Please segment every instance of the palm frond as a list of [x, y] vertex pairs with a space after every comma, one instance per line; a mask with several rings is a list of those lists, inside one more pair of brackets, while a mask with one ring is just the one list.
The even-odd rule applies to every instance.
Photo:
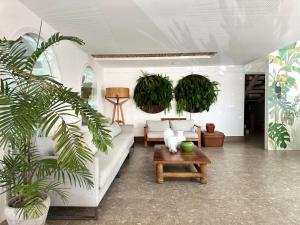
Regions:
[[[10, 204], [15, 204], [14, 206], [19, 209], [18, 212], [19, 216], [23, 216], [25, 218], [37, 218], [43, 215], [46, 209], [47, 209], [43, 202], [47, 197], [49, 192], [52, 191], [59, 195], [62, 200], [66, 201], [68, 197], [66, 190], [60, 187], [61, 183], [55, 182], [50, 183], [46, 180], [36, 180], [36, 181], [26, 185], [19, 185], [18, 188], [19, 196], [17, 197], [15, 202]], [[20, 199], [23, 201], [18, 201]]]
[[35, 166], [36, 166], [36, 174], [37, 178], [41, 178], [46, 177], [53, 176], [53, 178], [65, 184], [67, 179], [70, 183], [72, 185], [87, 188], [89, 189], [93, 187], [93, 183], [92, 176], [89, 170], [78, 170], [74, 171], [70, 170], [67, 168], [62, 168], [60, 167], [56, 158], [45, 158], [38, 161]]
[[1, 40], [0, 38], [0, 71], [8, 73], [13, 69], [17, 69], [21, 70], [24, 69], [25, 63], [27, 61], [26, 50], [22, 45], [22, 39], [20, 38], [14, 41], [9, 41], [5, 39]]
[[83, 45], [84, 43], [82, 40], [76, 37], [70, 36], [66, 36], [62, 35], [59, 33], [54, 33], [46, 42], [42, 42], [40, 45], [32, 54], [28, 59], [25, 66], [25, 70], [31, 72], [37, 60], [47, 49], [55, 44], [64, 40], [67, 40], [76, 43], [80, 45]]
[[61, 102], [65, 102], [70, 104], [76, 115], [81, 115], [82, 119], [87, 123], [89, 130], [92, 134], [93, 138], [92, 140], [95, 146], [102, 151], [106, 152], [111, 145], [111, 137], [109, 133], [108, 127], [108, 122], [106, 118], [102, 114], [98, 112], [82, 99], [77, 92], [73, 92], [72, 89], [67, 88], [62, 86], [57, 86], [51, 91], [55, 93], [57, 97]]

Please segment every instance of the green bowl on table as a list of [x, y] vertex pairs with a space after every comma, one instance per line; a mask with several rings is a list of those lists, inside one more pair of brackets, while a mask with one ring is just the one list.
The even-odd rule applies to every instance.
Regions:
[[184, 152], [192, 152], [194, 148], [195, 145], [194, 144], [192, 141], [183, 141], [180, 146], [180, 149]]

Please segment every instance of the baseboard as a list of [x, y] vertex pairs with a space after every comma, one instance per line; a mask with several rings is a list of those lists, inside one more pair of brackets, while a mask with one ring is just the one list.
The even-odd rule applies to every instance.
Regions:
[[227, 142], [236, 142], [234, 141], [238, 142], [243, 141], [245, 140], [245, 136], [226, 136], [224, 141]]
[[134, 142], [137, 143], [144, 143], [144, 137], [142, 136], [135, 136], [134, 138]]
[[59, 207], [50, 207], [47, 218], [47, 220], [97, 220], [98, 218], [98, 207], [68, 207], [63, 206]]

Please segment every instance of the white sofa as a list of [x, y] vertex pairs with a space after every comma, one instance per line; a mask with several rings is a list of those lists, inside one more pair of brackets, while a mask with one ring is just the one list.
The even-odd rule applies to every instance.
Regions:
[[84, 136], [85, 140], [92, 151], [96, 150], [95, 153], [93, 162], [88, 165], [89, 169], [93, 176], [94, 187], [89, 190], [83, 188], [77, 187], [67, 184], [64, 185], [64, 188], [67, 188], [68, 195], [69, 197], [67, 202], [65, 203], [55, 194], [50, 195], [51, 199], [51, 206], [59, 206], [82, 207], [97, 207], [114, 179], [118, 173], [124, 161], [130, 152], [130, 150], [134, 144], [134, 134], [132, 125], [125, 125], [121, 127], [121, 133], [116, 136], [112, 139], [113, 147], [108, 150], [107, 154], [102, 152], [98, 151], [91, 141], [92, 139], [91, 134], [87, 131], [84, 132]]
[[187, 140], [192, 141], [198, 142], [198, 146], [200, 149], [201, 145], [201, 127], [195, 124], [193, 120], [187, 120], [184, 118], [163, 118], [160, 120], [147, 120], [144, 129], [144, 146], [146, 147], [148, 146], [148, 142], [152, 142], [163, 141], [164, 133], [165, 130], [169, 128], [173, 130], [175, 132], [179, 131], [183, 131], [185, 136]]

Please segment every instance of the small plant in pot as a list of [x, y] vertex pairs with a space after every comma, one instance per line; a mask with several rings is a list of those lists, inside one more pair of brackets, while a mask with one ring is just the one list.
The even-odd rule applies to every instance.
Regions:
[[173, 88], [172, 83], [169, 79], [169, 77], [158, 74], [153, 74], [142, 71], [143, 75], [137, 79], [137, 84], [134, 90], [134, 100], [137, 106], [138, 107], [145, 112], [150, 113], [157, 113], [161, 112], [165, 110], [169, 110], [171, 106], [171, 102], [173, 98]]
[[205, 111], [209, 111], [211, 105], [216, 102], [218, 93], [218, 83], [214, 81], [211, 81], [207, 78], [201, 75], [192, 74], [184, 77], [180, 80], [175, 88], [175, 98], [177, 103], [176, 108], [177, 113], [180, 114], [185, 111], [192, 113], [196, 113]]
[[[107, 123], [106, 119], [83, 100], [79, 95], [47, 75], [39, 76], [33, 74], [33, 69], [39, 57], [50, 47], [64, 40], [68, 40], [78, 44], [83, 44], [83, 40], [70, 36], [64, 36], [56, 33], [46, 41], [41, 43], [32, 54], [28, 54], [27, 49], [22, 46], [22, 38], [12, 41], [0, 38], [0, 147], [6, 150], [4, 156], [0, 163], [0, 186], [7, 197], [7, 205], [5, 211], [5, 215], [9, 225], [44, 225], [50, 204], [49, 192], [53, 191], [63, 199], [67, 200], [67, 190], [60, 188], [61, 184], [68, 182], [88, 189], [93, 186], [92, 176], [86, 165], [93, 159], [92, 151], [87, 147], [80, 129], [79, 123], [69, 122], [71, 117], [79, 121], [79, 116], [85, 120], [92, 135], [95, 146], [102, 151], [107, 151], [111, 143], [111, 138], [106, 127]], [[36, 141], [39, 135], [47, 137], [51, 132], [55, 133], [52, 138], [55, 145], [53, 158], [42, 156], [36, 146]]]
[[86, 98], [87, 99], [91, 96], [93, 87], [92, 88], [93, 83], [83, 83], [83, 86], [81, 88], [81, 96], [82, 98]]

